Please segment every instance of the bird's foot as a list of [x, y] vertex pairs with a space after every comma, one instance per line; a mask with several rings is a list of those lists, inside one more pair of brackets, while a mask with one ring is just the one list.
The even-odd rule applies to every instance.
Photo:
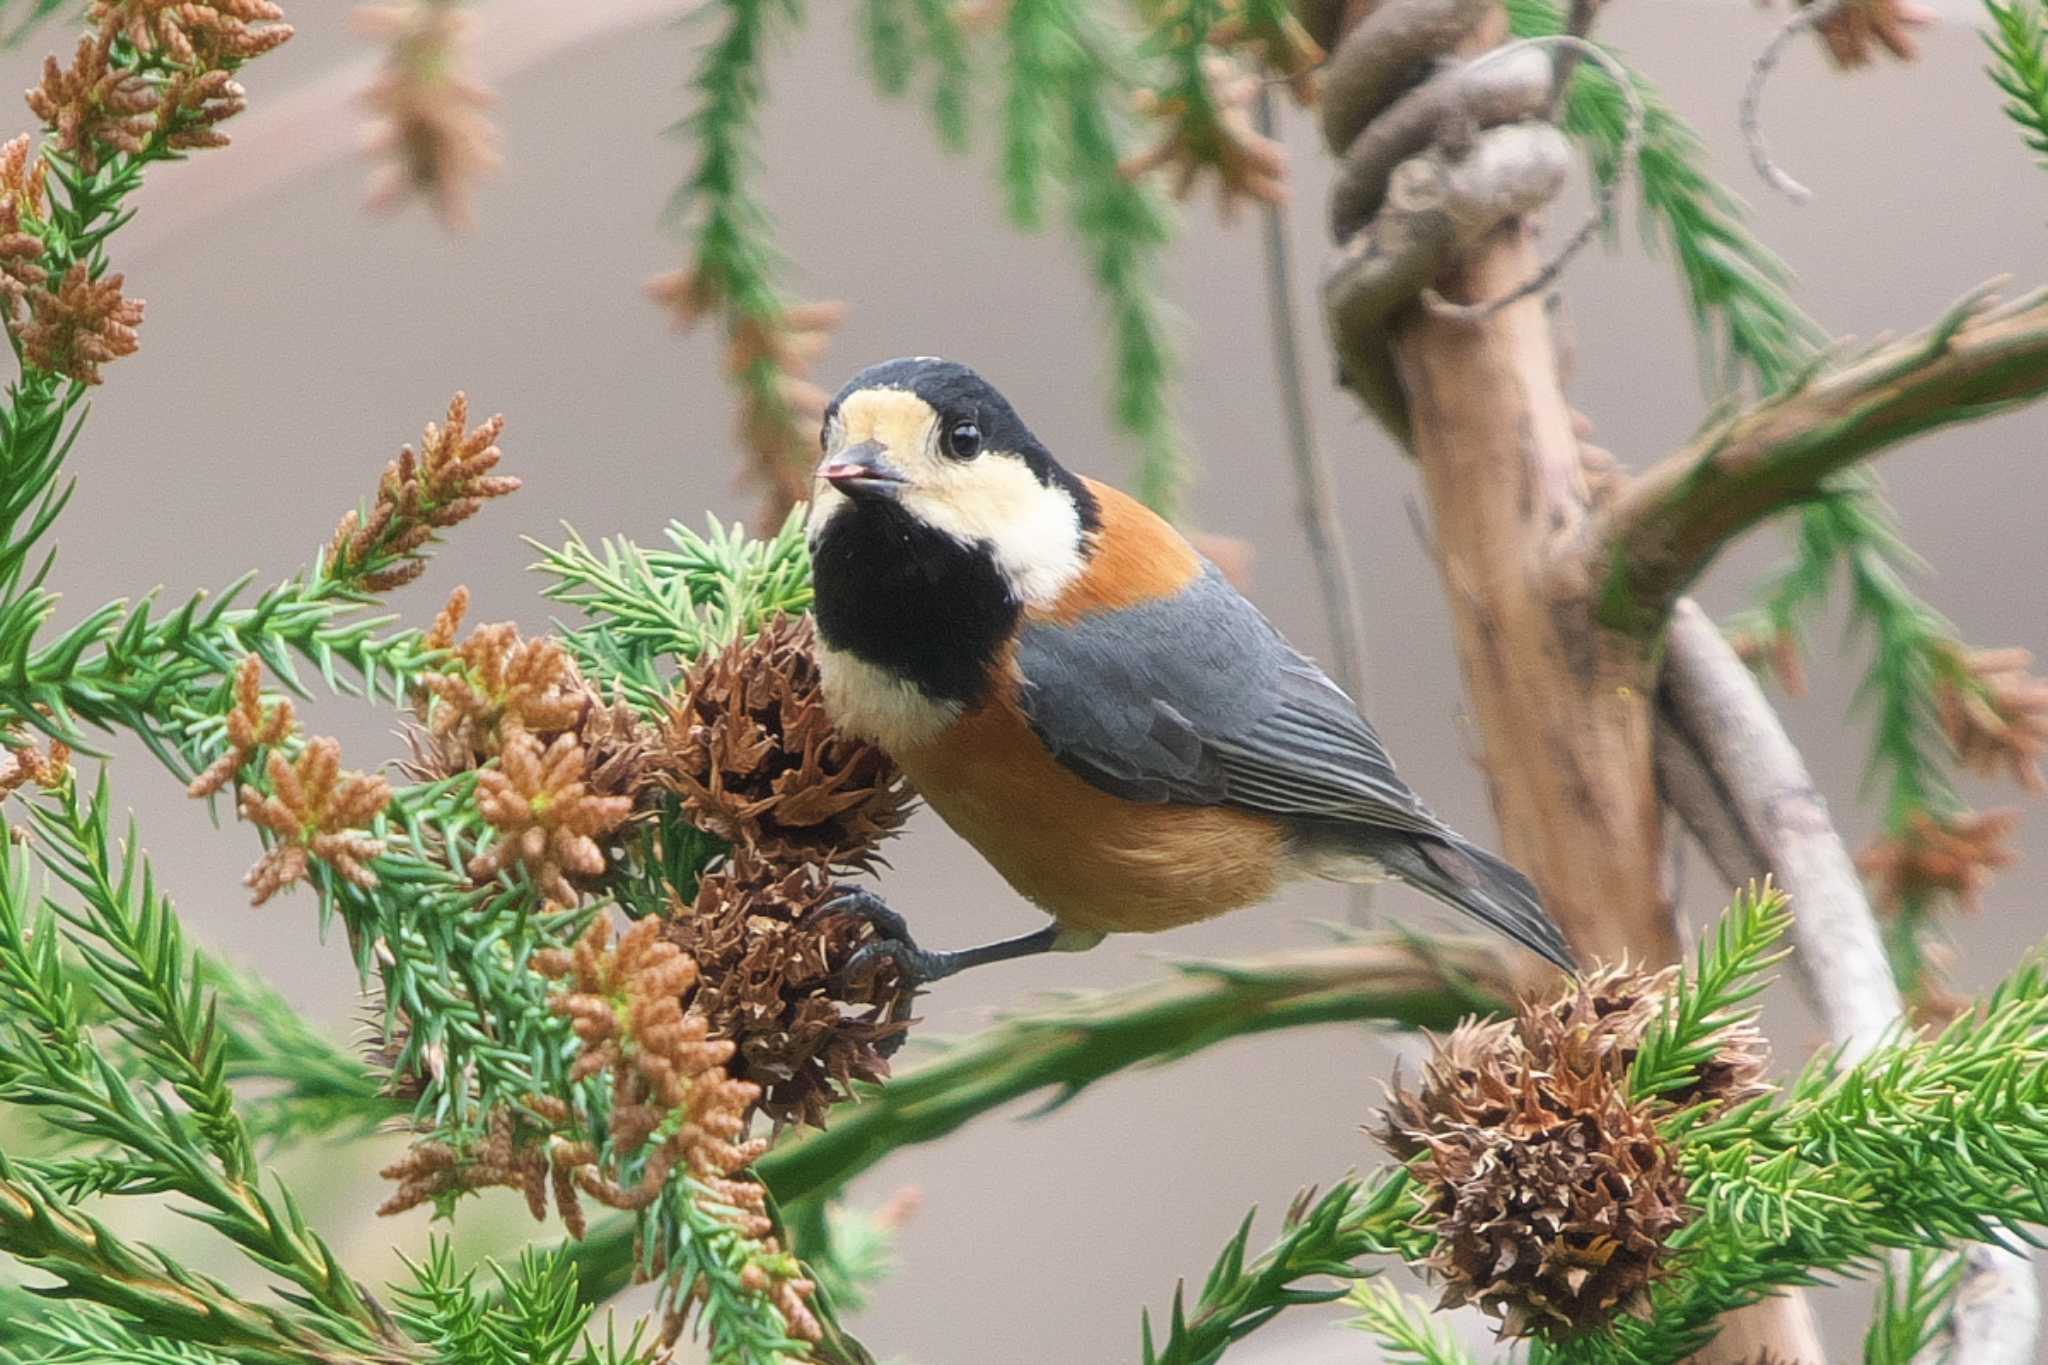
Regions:
[[1100, 934], [1064, 934], [1056, 924], [1018, 937], [960, 950], [932, 951], [920, 947], [912, 936], [906, 921], [870, 890], [846, 886], [824, 909], [864, 920], [874, 927], [877, 937], [861, 946], [849, 959], [844, 970], [850, 977], [880, 961], [894, 962], [907, 990], [915, 990], [974, 966], [1031, 955], [1069, 946], [1088, 946], [1100, 939]]
[[912, 991], [959, 971], [966, 963], [953, 960], [962, 955], [929, 951], [917, 945], [906, 920], [870, 889], [856, 887], [841, 887], [837, 896], [823, 907], [825, 913], [843, 915], [869, 923], [876, 935], [850, 956], [842, 972], [847, 977], [859, 976], [883, 962], [894, 963], [906, 991]]

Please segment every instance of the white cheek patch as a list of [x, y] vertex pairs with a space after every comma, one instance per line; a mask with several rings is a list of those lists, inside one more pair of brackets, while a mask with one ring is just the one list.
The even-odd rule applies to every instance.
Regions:
[[905, 753], [936, 740], [958, 717], [962, 708], [956, 703], [934, 701], [919, 688], [893, 672], [831, 648], [820, 639], [815, 648], [827, 713], [841, 730], [872, 740], [891, 753]]
[[1084, 569], [1080, 515], [1070, 495], [1063, 489], [1042, 484], [1021, 458], [994, 452], [966, 462], [949, 462], [907, 493], [904, 505], [921, 520], [965, 543], [986, 545], [1018, 598], [1029, 607], [1049, 608]]

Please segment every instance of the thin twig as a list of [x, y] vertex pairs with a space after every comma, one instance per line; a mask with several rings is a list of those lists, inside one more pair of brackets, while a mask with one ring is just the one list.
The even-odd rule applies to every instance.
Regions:
[[[1698, 833], [1725, 880], [1737, 881], [1768, 872], [1790, 895], [1800, 978], [1834, 1042], [1852, 1063], [1876, 1048], [1898, 1020], [1902, 1007], [1881, 936], [1857, 870], [1796, 748], [1757, 682], [1711, 620], [1689, 599], [1676, 602], [1665, 634], [1666, 656], [1660, 682], [1659, 768], [1667, 799], [1684, 801], [1679, 812]], [[1699, 763], [1710, 785], [1691, 790], [1681, 779], [1683, 763], [1665, 752], [1671, 743], [1683, 745]]]
[[1645, 108], [1639, 91], [1621, 63], [1594, 43], [1573, 34], [1563, 33], [1527, 38], [1498, 47], [1473, 63], [1473, 67], [1483, 66], [1524, 49], [1554, 47], [1592, 59], [1620, 87], [1628, 104], [1628, 117], [1614, 175], [1605, 184], [1595, 184], [1594, 205], [1570, 238], [1521, 284], [1497, 298], [1466, 304], [1450, 302], [1431, 286], [1422, 292], [1423, 303], [1437, 316], [1468, 323], [1482, 322], [1517, 302], [1546, 289], [1558, 279], [1567, 265], [1610, 219], [1621, 187], [1634, 171], [1645, 120]]
[[[1337, 680], [1347, 693], [1363, 705], [1367, 676], [1361, 597], [1342, 525], [1336, 514], [1331, 468], [1314, 437], [1299, 347], [1286, 207], [1272, 202], [1262, 207], [1266, 288], [1276, 379], [1296, 481], [1297, 510], [1317, 572]], [[1261, 88], [1254, 103], [1255, 125], [1262, 136], [1273, 137], [1277, 123], [1271, 91]]]
[[1781, 25], [1754, 62], [1740, 105], [1740, 126], [1754, 167], [1763, 180], [1798, 204], [1811, 199], [1811, 191], [1782, 168], [1770, 155], [1763, 130], [1760, 106], [1763, 89], [1788, 44], [1799, 35], [1813, 29], [1834, 16], [1850, 0], [1817, 0], [1794, 13]]
[[[1567, 48], [1558, 56], [1553, 82], [1553, 120], [1560, 113], [1566, 100], [1571, 80], [1582, 56], [1577, 49]], [[1562, 31], [1571, 36], [1583, 39], [1587, 37], [1604, 0], [1572, 0], [1567, 21]]]
[[[1692, 601], [1681, 599], [1673, 610], [1659, 692], [1658, 775], [1664, 798], [1688, 823], [1726, 882], [1736, 883], [1768, 872], [1790, 893], [1798, 977], [1833, 1041], [1851, 1063], [1867, 1055], [1893, 1028], [1903, 1008], [1879, 931], [1856, 869], [1796, 749], [1756, 681], [1711, 621]], [[2012, 1248], [1980, 1243], [1962, 1251], [1966, 1269], [1937, 1346], [1920, 1361], [1947, 1360], [1956, 1365], [2019, 1365], [2033, 1359], [2039, 1305], [2031, 1260]]]
[[[1289, 236], [1289, 217], [1283, 202], [1262, 204], [1265, 279], [1276, 379], [1296, 482], [1297, 510], [1317, 574], [1337, 681], [1356, 703], [1366, 705], [1367, 664], [1360, 591], [1342, 524], [1337, 516], [1332, 472], [1314, 437], [1299, 346]], [[1257, 132], [1270, 139], [1276, 137], [1277, 117], [1271, 88], [1263, 85], [1257, 91], [1252, 111]], [[1374, 893], [1370, 884], [1352, 883], [1346, 892], [1348, 919], [1362, 924], [1370, 919]]]

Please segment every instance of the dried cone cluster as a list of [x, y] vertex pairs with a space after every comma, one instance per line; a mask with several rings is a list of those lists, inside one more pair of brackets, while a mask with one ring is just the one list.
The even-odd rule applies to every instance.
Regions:
[[902, 826], [911, 798], [889, 758], [875, 746], [837, 731], [826, 714], [809, 618], [778, 617], [753, 637], [701, 660], [686, 679], [662, 725], [657, 778], [679, 796], [687, 818], [768, 866], [812, 865], [872, 870], [880, 842]]
[[[795, 506], [809, 497], [811, 469], [817, 457], [818, 435], [830, 396], [813, 380], [813, 368], [846, 316], [846, 305], [835, 300], [798, 304], [766, 316], [734, 316], [729, 320], [726, 369], [741, 394], [735, 436], [766, 496], [757, 521], [764, 531], [779, 527]], [[677, 330], [687, 330], [728, 303], [712, 278], [696, 269], [667, 272], [646, 282], [647, 296], [668, 312]]]
[[35, 368], [62, 375], [89, 386], [102, 383], [101, 364], [134, 353], [140, 345], [136, 329], [143, 320], [144, 304], [122, 295], [123, 276], [116, 272], [94, 280], [85, 261], [72, 264], [55, 288], [38, 288], [29, 295], [31, 317], [18, 331], [25, 361]]
[[20, 307], [32, 290], [47, 281], [47, 272], [40, 263], [44, 248], [38, 232], [46, 212], [46, 190], [47, 162], [33, 152], [31, 135], [23, 133], [0, 147], [0, 315], [11, 327], [19, 319]]
[[[264, 702], [261, 693], [262, 670], [256, 655], [245, 656], [235, 673], [225, 727], [227, 744], [222, 754], [187, 786], [189, 796], [207, 798], [237, 783], [240, 816], [269, 833], [269, 848], [243, 878], [257, 905], [306, 877], [316, 861], [325, 863], [346, 880], [362, 888], [376, 887], [378, 879], [369, 863], [384, 852], [385, 843], [367, 832], [393, 797], [387, 782], [380, 776], [342, 770], [339, 741], [328, 736], [311, 739], [291, 758], [285, 748], [298, 730], [290, 701]], [[243, 783], [244, 771], [263, 753], [264, 784]]]
[[1963, 765], [1986, 776], [2008, 773], [2013, 781], [2032, 793], [2048, 791], [2040, 762], [2048, 750], [2048, 680], [2031, 673], [2032, 655], [2022, 648], [1970, 651], [1954, 648], [1949, 655], [1949, 668], [1936, 696], [1941, 723]]
[[197, 798], [208, 797], [226, 788], [259, 749], [280, 745], [297, 727], [291, 700], [282, 698], [266, 706], [261, 695], [262, 670], [258, 657], [250, 654], [238, 665], [232, 689], [233, 703], [226, 719], [227, 749], [188, 785], [188, 795]]
[[122, 37], [140, 51], [156, 54], [175, 64], [206, 69], [220, 68], [256, 57], [290, 39], [293, 29], [282, 22], [283, 10], [269, 0], [92, 0], [87, 17], [103, 43]]
[[62, 66], [54, 55], [45, 58], [42, 82], [26, 91], [27, 107], [52, 131], [54, 149], [90, 174], [110, 152], [140, 154], [155, 128], [159, 93], [145, 76], [113, 63], [109, 41], [89, 34], [80, 39], [70, 66]]
[[1719, 1055], [1691, 1091], [1649, 1104], [1630, 1099], [1625, 1080], [1640, 1040], [1675, 977], [1669, 971], [1645, 977], [1612, 970], [1579, 983], [1553, 1003], [1530, 1003], [1513, 1020], [1465, 1023], [1438, 1044], [1416, 1092], [1394, 1087], [1379, 1134], [1384, 1145], [1414, 1167], [1438, 1241], [1426, 1264], [1444, 1283], [1443, 1307], [1474, 1303], [1499, 1320], [1502, 1336], [1563, 1336], [1599, 1325], [1626, 1310], [1665, 1268], [1668, 1238], [1684, 1223], [1686, 1192], [1673, 1149], [1655, 1125], [1673, 1104], [1736, 1103], [1762, 1093], [1762, 1037], [1744, 1024], [1723, 1033]]
[[468, 602], [467, 589], [458, 588], [426, 636], [425, 644], [450, 651], [449, 666], [426, 676], [411, 772], [428, 779], [479, 768], [477, 798], [482, 813], [498, 839], [471, 859], [467, 871], [482, 880], [515, 868], [523, 870], [544, 896], [567, 905], [580, 900], [579, 883], [602, 875], [608, 866], [603, 841], [621, 829], [633, 815], [651, 736], [621, 700], [607, 704], [583, 679], [560, 642], [550, 637], [525, 638], [510, 621], [479, 626], [460, 645], [453, 642]]
[[688, 1004], [709, 1021], [713, 1034], [733, 1039], [738, 1049], [730, 1069], [761, 1087], [760, 1109], [777, 1123], [805, 1123], [822, 1127], [831, 1104], [851, 1096], [851, 1082], [884, 1080], [889, 1073], [887, 1054], [907, 1027], [911, 998], [890, 967], [847, 980], [843, 969], [854, 952], [873, 935], [867, 923], [823, 910], [836, 891], [819, 867], [798, 867], [776, 874], [742, 853], [702, 878], [694, 903], [676, 910], [668, 937], [701, 964], [701, 978]]
[[347, 881], [364, 888], [376, 887], [378, 879], [368, 863], [384, 852], [384, 842], [364, 832], [391, 801], [392, 792], [383, 777], [341, 770], [339, 740], [326, 736], [309, 741], [294, 761], [275, 748], [268, 755], [265, 771], [271, 790], [267, 795], [252, 786], [244, 786], [239, 799], [242, 817], [270, 832], [275, 842], [245, 876], [256, 906], [305, 877], [314, 859], [326, 863]]
[[[226, 146], [229, 139], [217, 126], [246, 108], [246, 93], [234, 79], [235, 67], [288, 41], [293, 31], [270, 0], [226, 0], [212, 5], [185, 0], [95, 0], [88, 13], [94, 30], [81, 38], [68, 67], [46, 57], [42, 80], [26, 92], [27, 105], [54, 135], [54, 149], [90, 174], [112, 154], [141, 155], [155, 138], [170, 151]], [[113, 45], [118, 38], [176, 68], [159, 82], [114, 60]]]
[[863, 922], [825, 913], [834, 869], [873, 867], [880, 842], [902, 825], [912, 801], [898, 773], [880, 749], [835, 731], [825, 714], [809, 621], [783, 618], [696, 666], [663, 723], [650, 772], [679, 798], [686, 818], [734, 844], [732, 857], [702, 880], [693, 904], [676, 907], [670, 937], [697, 959], [705, 976], [690, 1004], [739, 1047], [733, 1070], [763, 1087], [763, 1109], [778, 1121], [817, 1122], [855, 1079], [878, 1079], [888, 1074], [884, 1053], [905, 1025], [910, 1000], [892, 967], [848, 983], [843, 968], [872, 931]]
[[1152, 148], [1125, 161], [1122, 174], [1133, 179], [1162, 168], [1173, 169], [1175, 197], [1186, 199], [1204, 172], [1216, 174], [1220, 205], [1228, 218], [1245, 199], [1275, 206], [1287, 202], [1287, 155], [1279, 143], [1257, 131], [1250, 112], [1261, 78], [1219, 53], [1210, 52], [1201, 58], [1205, 97], [1198, 101], [1183, 95], [1163, 97], [1141, 91], [1138, 112], [1166, 123], [1167, 132]]
[[[592, 695], [562, 644], [552, 637], [523, 637], [512, 621], [477, 626], [460, 645], [452, 646], [450, 667], [425, 675], [427, 732], [444, 772], [461, 771], [498, 754], [513, 734], [551, 735], [575, 727]], [[441, 618], [445, 622], [468, 597], [460, 588]]]
[[467, 871], [481, 881], [517, 866], [523, 869], [543, 896], [568, 905], [580, 898], [569, 877], [594, 878], [604, 873], [607, 858], [598, 841], [622, 825], [633, 811], [633, 797], [626, 795], [603, 796], [589, 788], [589, 756], [575, 733], [564, 732], [545, 745], [528, 731], [514, 730], [506, 737], [497, 766], [480, 772], [476, 796], [481, 813], [500, 835], [496, 843], [470, 860]]
[[[629, 1181], [605, 1167], [589, 1144], [567, 1144], [555, 1154], [556, 1170], [569, 1172], [577, 1188], [610, 1207], [638, 1210], [654, 1200], [675, 1168], [684, 1167], [730, 1214], [737, 1231], [760, 1249], [747, 1270], [761, 1282], [749, 1287], [770, 1294], [796, 1335], [815, 1341], [820, 1330], [806, 1303], [814, 1286], [794, 1272], [774, 1238], [763, 1189], [744, 1172], [768, 1145], [766, 1139], [744, 1139], [759, 1089], [728, 1074], [734, 1043], [711, 1036], [705, 1017], [682, 1006], [698, 980], [697, 963], [663, 936], [659, 920], [641, 920], [611, 947], [609, 922], [600, 918], [572, 950], [539, 954], [536, 968], [564, 985], [550, 1003], [571, 1021], [584, 1049], [572, 1073], [581, 1076], [609, 1070], [614, 1080], [609, 1137], [611, 1149], [638, 1157], [639, 1173]], [[683, 1313], [670, 1313], [670, 1340], [681, 1331]]]
[[371, 150], [390, 161], [371, 183], [370, 203], [373, 208], [391, 208], [415, 193], [427, 198], [446, 228], [463, 229], [473, 225], [473, 196], [478, 181], [501, 165], [498, 132], [485, 113], [496, 100], [491, 91], [466, 72], [470, 18], [451, 0], [416, 0], [406, 4], [364, 5], [355, 12], [357, 29], [387, 45], [383, 71], [363, 96], [375, 117]]
[[440, 532], [474, 516], [485, 501], [507, 495], [522, 486], [519, 478], [493, 473], [503, 455], [496, 442], [504, 427], [503, 415], [494, 415], [471, 432], [466, 394], [458, 392], [450, 400], [444, 424], [427, 423], [418, 453], [408, 444], [386, 468], [368, 517], [352, 510], [343, 517], [330, 542], [324, 568], [330, 577], [366, 592], [384, 592], [415, 580], [425, 568], [425, 549]]
[[[92, 31], [81, 38], [69, 65], [47, 57], [40, 82], [25, 93], [26, 105], [50, 132], [50, 150], [90, 178], [112, 158], [224, 146], [228, 139], [218, 126], [246, 108], [245, 93], [232, 77], [238, 64], [286, 41], [293, 33], [271, 0], [94, 0], [87, 9]], [[0, 315], [15, 335], [27, 365], [88, 385], [101, 383], [101, 365], [136, 351], [144, 304], [122, 294], [123, 276], [79, 259], [54, 282], [42, 259], [43, 165], [24, 137], [8, 144], [0, 156]], [[25, 322], [18, 313], [24, 301], [30, 314]]]
[[2016, 854], [2006, 845], [2018, 822], [2018, 813], [2009, 809], [1939, 816], [1916, 811], [1904, 829], [1867, 847], [1857, 858], [1858, 869], [1874, 884], [1881, 906], [1894, 912], [1934, 895], [1951, 896], [1972, 912], [1980, 908], [1982, 892], [1997, 871], [2015, 862]]
[[22, 736], [18, 731], [0, 732], [0, 799], [11, 795], [25, 785], [31, 784], [46, 791], [60, 787], [69, 778], [71, 753], [69, 746], [55, 739], [48, 740], [47, 749], [38, 749], [33, 739]]

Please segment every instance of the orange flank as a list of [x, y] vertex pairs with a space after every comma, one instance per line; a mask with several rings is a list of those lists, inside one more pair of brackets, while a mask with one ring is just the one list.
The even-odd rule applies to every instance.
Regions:
[[1147, 932], [1173, 928], [1265, 900], [1282, 879], [1291, 840], [1278, 819], [1236, 808], [1134, 803], [1099, 790], [1057, 762], [1007, 695], [1000, 695], [965, 714], [930, 743], [894, 753], [900, 765], [931, 806], [1020, 892], [1066, 928], [1082, 931]]

